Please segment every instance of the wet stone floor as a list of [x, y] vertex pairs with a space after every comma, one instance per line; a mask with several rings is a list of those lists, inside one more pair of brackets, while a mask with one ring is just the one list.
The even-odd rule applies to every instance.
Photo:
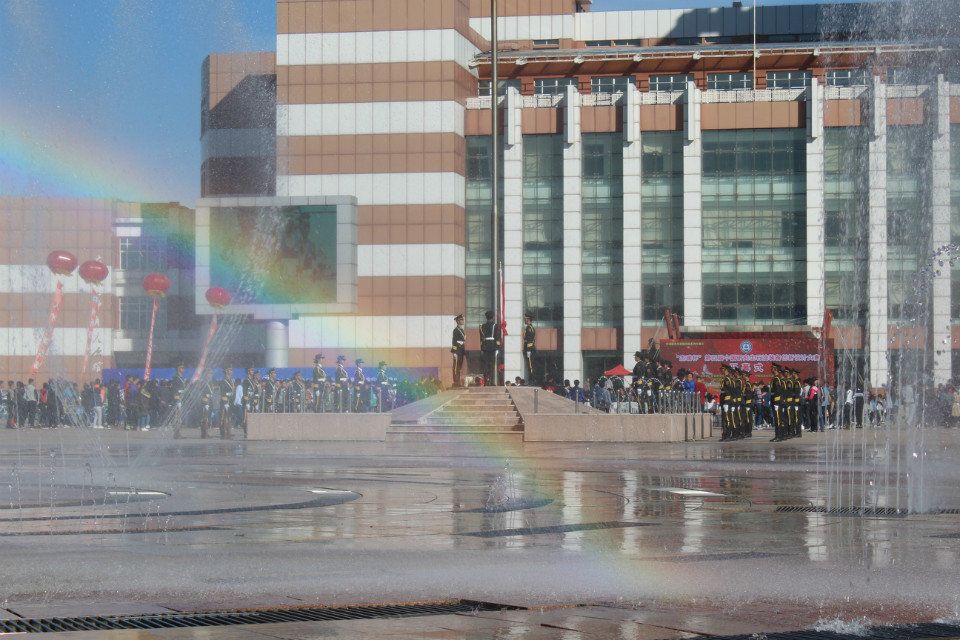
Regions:
[[[403, 603], [465, 599], [514, 605], [527, 610], [395, 619], [61, 634], [62, 638], [318, 638], [322, 637], [459, 638], [669, 638], [809, 628], [818, 625], [958, 619], [960, 605], [960, 433], [944, 429], [926, 430], [926, 455], [915, 458], [908, 443], [881, 431], [828, 432], [774, 445], [761, 434], [749, 441], [674, 444], [518, 443], [282, 443], [230, 441], [173, 440], [164, 430], [146, 433], [68, 429], [0, 431], [0, 620], [375, 603]], [[923, 504], [927, 513], [905, 515], [907, 504]], [[866, 506], [868, 518], [850, 512]]]

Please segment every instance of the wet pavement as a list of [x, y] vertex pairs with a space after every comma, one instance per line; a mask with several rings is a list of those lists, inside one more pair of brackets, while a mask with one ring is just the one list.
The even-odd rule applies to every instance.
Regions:
[[[960, 611], [960, 445], [960, 433], [938, 429], [925, 432], [927, 454], [914, 458], [908, 435], [896, 440], [879, 431], [830, 432], [774, 445], [762, 433], [750, 441], [675, 444], [289, 443], [171, 440], [168, 434], [81, 430], [2, 431], [0, 441], [0, 618], [149, 613], [288, 606], [470, 599], [532, 607], [530, 611], [370, 621], [257, 626], [170, 631], [96, 633], [115, 638], [372, 637], [391, 624], [392, 637], [645, 638], [803, 628], [822, 620], [906, 621], [956, 617]], [[905, 515], [907, 504], [924, 504], [929, 514]], [[854, 507], [871, 509], [871, 518], [850, 514]], [[924, 473], [923, 497], [917, 496], [917, 474]]]

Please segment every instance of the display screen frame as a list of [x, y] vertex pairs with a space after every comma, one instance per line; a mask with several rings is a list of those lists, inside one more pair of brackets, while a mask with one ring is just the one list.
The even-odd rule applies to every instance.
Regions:
[[[207, 198], [198, 200], [196, 214], [195, 310], [198, 315], [211, 315], [216, 310], [206, 302], [205, 293], [210, 286], [225, 286], [229, 291], [231, 283], [216, 282], [212, 266], [213, 250], [211, 236], [217, 232], [222, 216], [242, 214], [256, 209], [273, 208], [279, 209], [277, 220], [278, 226], [289, 215], [296, 213], [317, 213], [327, 215], [324, 211], [301, 212], [302, 208], [329, 208], [336, 211], [335, 270], [334, 295], [322, 301], [291, 302], [282, 300], [280, 295], [274, 300], [254, 299], [235, 291], [235, 301], [225, 308], [217, 310], [219, 314], [249, 315], [257, 319], [270, 319], [283, 320], [305, 315], [349, 314], [357, 312], [357, 202], [355, 197], [237, 197], [232, 198]], [[235, 257], [227, 267], [241, 271], [246, 267], [243, 261]], [[251, 274], [238, 274], [237, 279], [256, 280], [251, 267]], [[278, 236], [275, 249], [279, 260], [280, 240]], [[256, 286], [275, 286], [267, 282]]]

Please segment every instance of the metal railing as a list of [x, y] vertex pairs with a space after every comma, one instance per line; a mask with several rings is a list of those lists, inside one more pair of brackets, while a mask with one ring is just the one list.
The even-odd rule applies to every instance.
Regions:
[[[703, 409], [699, 393], [683, 391], [624, 388], [609, 390], [595, 391], [589, 396], [568, 398], [575, 402], [575, 413], [581, 413], [580, 405], [583, 404], [604, 412], [622, 414], [679, 414], [702, 413]], [[534, 389], [534, 413], [540, 413], [540, 393], [551, 393], [538, 389]]]

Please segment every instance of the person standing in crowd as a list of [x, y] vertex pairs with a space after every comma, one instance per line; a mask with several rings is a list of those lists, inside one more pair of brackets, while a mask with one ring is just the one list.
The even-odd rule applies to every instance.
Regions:
[[369, 391], [367, 387], [365, 375], [362, 367], [364, 360], [359, 358], [355, 362], [355, 370], [353, 380], [354, 393], [353, 410], [358, 413], [366, 413], [369, 407]]
[[38, 398], [38, 394], [34, 383], [34, 379], [30, 378], [25, 388], [24, 393], [25, 409], [23, 419], [23, 425], [32, 427], [36, 425]]
[[812, 379], [807, 390], [807, 414], [806, 418], [808, 430], [812, 432], [820, 431], [824, 430], [825, 426], [821, 427], [819, 422], [820, 410], [820, 392], [818, 379]]
[[483, 360], [484, 375], [486, 379], [487, 386], [497, 386], [496, 365], [502, 342], [502, 333], [500, 328], [494, 320], [494, 315], [492, 311], [487, 311], [485, 314], [486, 321], [480, 325], [479, 331], [480, 335], [480, 347]]
[[536, 350], [536, 332], [533, 323], [533, 315], [527, 312], [524, 316], [524, 326], [522, 334], [522, 340], [524, 361], [527, 369], [527, 378], [531, 384], [536, 384], [537, 378], [534, 373], [532, 358]]
[[349, 403], [349, 385], [350, 377], [344, 365], [346, 358], [343, 354], [337, 357], [337, 363], [335, 373], [335, 381], [337, 392], [337, 411], [341, 413], [349, 412], [350, 408]]
[[171, 381], [170, 388], [171, 401], [172, 411], [171, 418], [173, 425], [173, 434], [174, 438], [182, 438], [183, 414], [183, 397], [186, 387], [186, 380], [184, 375], [185, 367], [181, 364], [176, 367], [175, 375]]
[[328, 381], [327, 374], [323, 366], [324, 354], [315, 354], [311, 382], [313, 395], [313, 412], [319, 413], [324, 411]]
[[454, 318], [455, 326], [453, 330], [451, 341], [451, 353], [453, 357], [453, 388], [463, 388], [463, 365], [466, 357], [464, 319], [464, 314], [459, 314]]
[[220, 437], [225, 440], [231, 439], [234, 415], [232, 410], [236, 387], [235, 381], [233, 377], [233, 371], [231, 367], [224, 368], [224, 376], [220, 383], [219, 388], [220, 407], [219, 428]]

